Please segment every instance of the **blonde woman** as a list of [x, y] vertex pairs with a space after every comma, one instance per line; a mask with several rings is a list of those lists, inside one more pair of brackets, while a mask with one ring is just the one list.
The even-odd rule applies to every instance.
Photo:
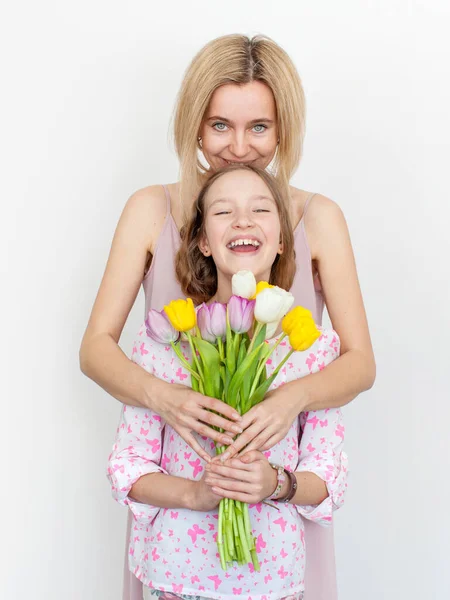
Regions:
[[[148, 407], [161, 415], [202, 458], [209, 460], [195, 436], [201, 434], [231, 446], [228, 453], [230, 458], [248, 444], [246, 451], [268, 449], [282, 439], [300, 412], [341, 407], [372, 386], [375, 376], [375, 363], [350, 240], [345, 220], [339, 207], [326, 197], [289, 186], [289, 181], [301, 158], [305, 116], [303, 91], [298, 74], [290, 58], [278, 45], [268, 38], [233, 35], [213, 40], [196, 55], [188, 68], [177, 99], [174, 126], [175, 145], [180, 162], [180, 181], [166, 186], [157, 185], [138, 190], [127, 202], [115, 233], [107, 265], [80, 350], [81, 370], [124, 404]], [[265, 401], [241, 418], [220, 401], [207, 398], [183, 386], [170, 385], [152, 376], [129, 359], [119, 347], [118, 340], [141, 285], [145, 291], [146, 307], [160, 310], [169, 300], [183, 295], [176, 279], [173, 260], [180, 245], [180, 231], [202, 184], [209, 173], [234, 163], [250, 164], [263, 169], [271, 168], [289, 201], [289, 211], [295, 239], [296, 275], [291, 289], [297, 303], [312, 310], [316, 322], [320, 324], [325, 300], [332, 324], [341, 338], [341, 356], [323, 371], [289, 383], [272, 392]], [[337, 599], [333, 531], [305, 522], [305, 536], [308, 554], [305, 576], [305, 600]], [[124, 600], [142, 600], [142, 584], [125, 568]], [[245, 231], [252, 223], [239, 223], [245, 243]], [[228, 434], [219, 434], [211, 425], [222, 427]], [[242, 431], [242, 435], [233, 443], [231, 435]]]

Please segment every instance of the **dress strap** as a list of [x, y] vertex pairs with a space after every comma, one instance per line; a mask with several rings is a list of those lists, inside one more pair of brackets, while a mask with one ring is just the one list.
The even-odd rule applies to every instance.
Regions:
[[310, 193], [306, 200], [303, 212], [302, 219], [302, 221], [305, 217], [310, 204], [311, 199], [317, 194], [313, 192], [311, 193]]
[[164, 190], [166, 199], [166, 214], [169, 215], [171, 211], [171, 202], [170, 193], [168, 187], [168, 186], [163, 184], [163, 186], [162, 186]]

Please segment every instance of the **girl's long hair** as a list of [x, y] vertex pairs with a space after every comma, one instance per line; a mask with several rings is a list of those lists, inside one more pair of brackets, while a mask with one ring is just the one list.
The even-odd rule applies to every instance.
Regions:
[[222, 169], [216, 172], [207, 180], [194, 203], [191, 217], [181, 231], [182, 242], [175, 259], [175, 266], [177, 278], [185, 295], [193, 300], [196, 305], [207, 301], [213, 297], [217, 289], [217, 273], [216, 266], [211, 256], [205, 257], [200, 250], [199, 245], [205, 233], [205, 198], [212, 184], [223, 175], [235, 171], [248, 171], [257, 174], [265, 183], [269, 189], [275, 201], [279, 216], [283, 253], [277, 255], [271, 269], [270, 279], [269, 283], [287, 290], [291, 289], [296, 269], [295, 262], [294, 237], [288, 208], [288, 204], [283, 196], [281, 188], [275, 178], [266, 171], [252, 166], [236, 165]]

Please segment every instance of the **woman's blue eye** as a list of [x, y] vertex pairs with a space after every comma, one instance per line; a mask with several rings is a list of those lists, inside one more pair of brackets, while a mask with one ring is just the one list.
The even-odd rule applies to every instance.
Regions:
[[225, 131], [227, 127], [225, 123], [221, 122], [216, 122], [218, 123], [215, 123], [211, 126], [214, 128], [218, 131]]
[[268, 128], [264, 125], [262, 124], [258, 124], [254, 126], [253, 129], [256, 133], [262, 133]]

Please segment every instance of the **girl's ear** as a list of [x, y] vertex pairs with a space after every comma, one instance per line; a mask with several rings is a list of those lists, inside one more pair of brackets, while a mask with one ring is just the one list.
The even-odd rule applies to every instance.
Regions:
[[199, 248], [203, 255], [206, 256], [210, 256], [211, 253], [207, 238], [206, 240], [206, 237], [204, 237], [200, 240], [199, 244]]

